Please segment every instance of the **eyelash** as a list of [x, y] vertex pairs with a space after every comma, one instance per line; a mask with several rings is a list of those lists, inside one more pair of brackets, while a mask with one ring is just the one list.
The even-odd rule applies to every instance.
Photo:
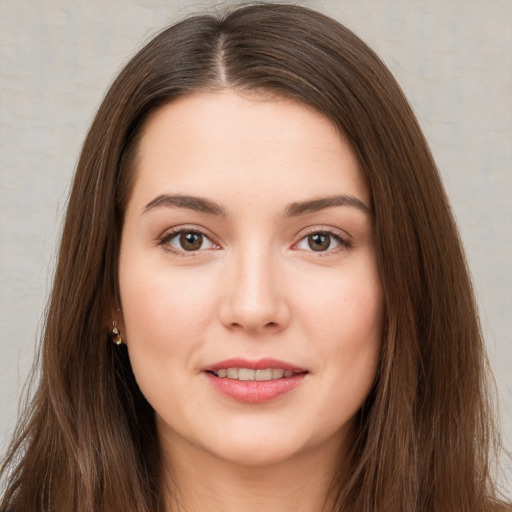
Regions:
[[[178, 250], [169, 245], [169, 242], [178, 236], [184, 233], [195, 234], [201, 235], [215, 245], [217, 245], [202, 231], [195, 228], [191, 229], [183, 228], [179, 228], [167, 232], [162, 236], [159, 239], [158, 245], [162, 246], [163, 249], [176, 255], [186, 257], [194, 257], [204, 250], [190, 251]], [[301, 237], [301, 238], [295, 245], [314, 235], [322, 235], [330, 237], [341, 246], [342, 250], [349, 250], [353, 248], [353, 244], [349, 239], [345, 238], [338, 233], [328, 229], [315, 229], [313, 228]], [[325, 251], [306, 251], [314, 254], [318, 257], [324, 257], [340, 251], [333, 249], [329, 249]]]
[[171, 245], [168, 243], [179, 235], [186, 233], [191, 234], [199, 234], [201, 235], [215, 245], [206, 234], [202, 231], [196, 228], [178, 228], [167, 232], [162, 235], [159, 239], [158, 245], [162, 246], [164, 250], [178, 256], [189, 257], [193, 257], [198, 256], [201, 251], [191, 251], [179, 250], [171, 246]]
[[341, 250], [349, 250], [353, 248], [352, 240], [344, 237], [339, 233], [329, 229], [324, 229], [312, 228], [307, 231], [295, 245], [308, 238], [314, 235], [325, 235], [330, 237], [339, 244], [339, 247], [334, 249], [329, 249], [325, 251], [306, 251], [312, 253], [319, 257], [326, 257], [332, 255], [333, 253], [337, 253]]

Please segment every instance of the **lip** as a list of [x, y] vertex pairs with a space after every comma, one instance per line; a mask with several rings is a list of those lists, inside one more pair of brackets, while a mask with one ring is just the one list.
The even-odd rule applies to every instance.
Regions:
[[[252, 361], [244, 359], [231, 359], [222, 361], [206, 367], [201, 371], [215, 391], [233, 400], [244, 403], [253, 404], [263, 403], [271, 401], [297, 388], [304, 380], [308, 372], [304, 369], [283, 361], [267, 358]], [[243, 381], [226, 378], [217, 377], [210, 372], [228, 368], [267, 369], [281, 369], [293, 371], [296, 375], [268, 381]]]
[[264, 358], [253, 361], [240, 358], [232, 359], [221, 361], [210, 366], [204, 368], [203, 371], [215, 371], [226, 368], [244, 368], [257, 370], [260, 369], [282, 369], [297, 372], [305, 372], [306, 369], [296, 366], [287, 362], [269, 358]]

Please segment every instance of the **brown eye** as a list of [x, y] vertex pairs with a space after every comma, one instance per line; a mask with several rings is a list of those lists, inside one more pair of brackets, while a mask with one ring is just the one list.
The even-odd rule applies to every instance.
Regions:
[[330, 247], [331, 243], [331, 236], [327, 234], [320, 233], [316, 233], [307, 237], [308, 242], [308, 246], [314, 251], [318, 252], [322, 251], [326, 251]]
[[350, 241], [337, 233], [328, 231], [315, 231], [317, 232], [312, 232], [308, 235], [303, 237], [295, 246], [298, 249], [309, 252], [332, 254], [336, 254], [343, 249], [351, 249], [352, 245]]
[[179, 236], [179, 241], [182, 248], [186, 251], [195, 251], [200, 249], [203, 243], [203, 236], [201, 233], [193, 232], [184, 232]]
[[169, 250], [176, 253], [183, 253], [198, 252], [207, 249], [212, 249], [217, 246], [205, 235], [201, 232], [188, 230], [179, 230], [168, 234], [162, 238], [160, 244]]

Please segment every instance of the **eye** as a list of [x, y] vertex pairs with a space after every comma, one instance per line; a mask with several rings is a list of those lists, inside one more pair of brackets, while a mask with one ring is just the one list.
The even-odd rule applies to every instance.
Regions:
[[327, 231], [317, 231], [309, 234], [300, 240], [296, 247], [302, 250], [317, 252], [326, 252], [342, 247], [347, 248], [351, 248], [351, 243], [339, 235], [339, 234]]
[[206, 235], [199, 231], [193, 230], [179, 230], [165, 234], [163, 238], [160, 240], [160, 244], [169, 250], [176, 252], [197, 252], [201, 250], [210, 249], [217, 247]]

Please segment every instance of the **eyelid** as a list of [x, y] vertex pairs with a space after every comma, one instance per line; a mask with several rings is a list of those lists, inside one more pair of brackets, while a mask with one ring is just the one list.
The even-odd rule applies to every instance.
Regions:
[[[163, 234], [158, 237], [158, 244], [166, 251], [179, 256], [192, 257], [197, 256], [206, 251], [215, 250], [219, 249], [220, 245], [214, 241], [213, 237], [202, 227], [195, 225], [181, 225], [170, 228], [163, 232]], [[202, 249], [195, 251], [189, 251], [181, 250], [170, 245], [168, 241], [183, 233], [196, 233], [200, 234], [208, 240], [216, 247], [212, 248]]]
[[[195, 225], [180, 225], [166, 230], [163, 234], [158, 237], [158, 245], [162, 246], [164, 250], [180, 256], [192, 257], [197, 256], [206, 251], [217, 250], [223, 248], [214, 239], [205, 228]], [[352, 240], [350, 235], [343, 231], [335, 228], [323, 226], [311, 226], [301, 233], [299, 239], [292, 245], [292, 249], [309, 236], [316, 234], [324, 234], [332, 237], [340, 244], [332, 249], [330, 248], [325, 251], [318, 251], [303, 249], [299, 249], [319, 257], [331, 255], [338, 252], [351, 249], [353, 245]], [[193, 251], [181, 250], [170, 245], [168, 242], [180, 234], [185, 232], [194, 233], [199, 233], [213, 244], [215, 247]]]
[[316, 256], [326, 256], [331, 255], [340, 251], [352, 249], [353, 245], [352, 238], [349, 234], [341, 230], [335, 228], [323, 226], [311, 226], [301, 233], [299, 234], [300, 238], [294, 243], [292, 247], [296, 246], [305, 239], [310, 236], [316, 234], [324, 234], [333, 237], [339, 244], [339, 246], [332, 249], [328, 249], [325, 251], [316, 251], [303, 249], [299, 249], [313, 254]]

